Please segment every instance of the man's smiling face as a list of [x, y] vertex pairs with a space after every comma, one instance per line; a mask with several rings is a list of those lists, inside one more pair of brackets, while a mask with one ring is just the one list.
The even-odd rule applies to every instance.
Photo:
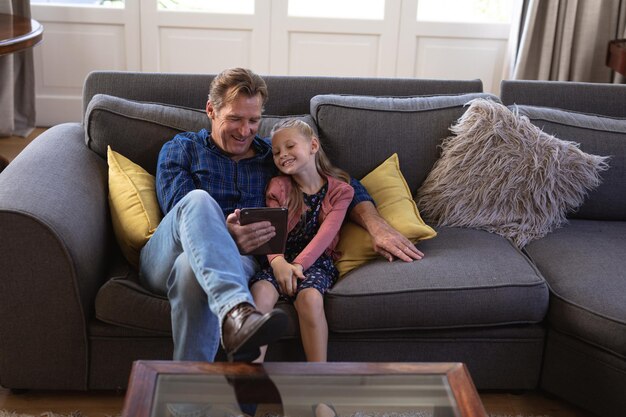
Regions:
[[226, 104], [217, 111], [209, 100], [206, 110], [212, 124], [211, 136], [215, 144], [226, 154], [235, 161], [255, 155], [254, 151], [251, 147], [251, 144], [258, 131], [262, 114], [262, 98], [260, 94], [253, 96], [248, 96], [244, 94], [239, 94], [234, 100]]

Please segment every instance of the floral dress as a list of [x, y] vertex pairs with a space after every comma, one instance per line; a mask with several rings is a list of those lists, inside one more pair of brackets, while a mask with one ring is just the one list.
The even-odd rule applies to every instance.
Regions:
[[[289, 232], [286, 245], [285, 258], [290, 264], [313, 238], [318, 231], [320, 226], [319, 217], [323, 200], [327, 191], [328, 184], [326, 184], [316, 194], [310, 195], [303, 193], [305, 203], [307, 210], [296, 226]], [[338, 272], [334, 265], [332, 258], [324, 253], [304, 272], [305, 280], [298, 280], [296, 295], [304, 288], [316, 288], [322, 295], [335, 282], [338, 276]], [[293, 302], [296, 298], [282, 294], [278, 282], [274, 276], [271, 268], [267, 263], [266, 257], [262, 269], [251, 278], [250, 285], [258, 281], [265, 280], [273, 284], [280, 295], [280, 299]]]

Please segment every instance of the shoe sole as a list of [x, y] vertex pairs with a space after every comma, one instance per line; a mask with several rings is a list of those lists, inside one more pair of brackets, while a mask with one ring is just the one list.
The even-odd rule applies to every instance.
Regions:
[[260, 347], [276, 341], [285, 333], [288, 321], [286, 313], [279, 310], [274, 310], [265, 315], [255, 331], [250, 333], [247, 339], [243, 340], [242, 343], [227, 355], [229, 362], [250, 362], [256, 359], [260, 356]]

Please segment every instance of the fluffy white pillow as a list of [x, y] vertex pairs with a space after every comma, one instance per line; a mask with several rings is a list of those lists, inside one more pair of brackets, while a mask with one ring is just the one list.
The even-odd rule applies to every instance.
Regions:
[[443, 140], [441, 156], [418, 191], [416, 198], [419, 211], [427, 220], [443, 226], [475, 228], [499, 234], [509, 239], [519, 248], [561, 226], [566, 220], [566, 213], [580, 206], [588, 192], [601, 184], [599, 172], [608, 169], [607, 158], [582, 152], [576, 143], [562, 140], [547, 134], [530, 122], [527, 117], [515, 114], [503, 105], [489, 100], [475, 99], [468, 103], [470, 107], [451, 129], [454, 135]]

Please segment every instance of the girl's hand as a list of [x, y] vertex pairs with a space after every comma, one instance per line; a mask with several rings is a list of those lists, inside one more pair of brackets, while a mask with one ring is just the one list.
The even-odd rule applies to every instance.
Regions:
[[297, 288], [297, 277], [304, 278], [302, 271], [302, 266], [297, 264], [290, 264], [282, 257], [277, 257], [272, 261], [271, 266], [275, 277], [278, 283], [282, 293], [288, 296], [294, 296]]
[[296, 277], [296, 279], [303, 279], [305, 278], [302, 265], [295, 263], [294, 263], [290, 265], [292, 265], [294, 269], [294, 273]]

